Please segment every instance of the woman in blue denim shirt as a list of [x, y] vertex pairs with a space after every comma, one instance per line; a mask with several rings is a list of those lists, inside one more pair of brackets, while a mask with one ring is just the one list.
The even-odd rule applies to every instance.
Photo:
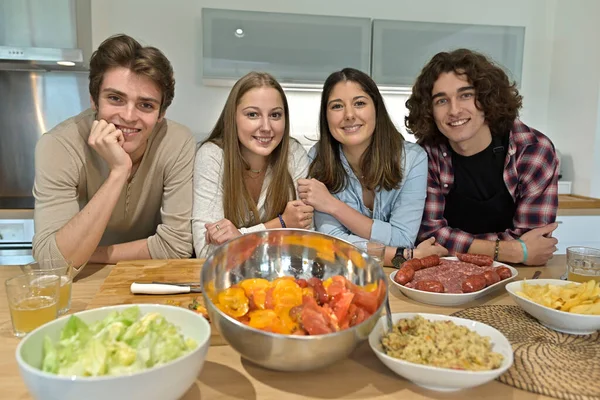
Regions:
[[[298, 190], [300, 198], [315, 209], [314, 219], [316, 230], [353, 242], [366, 239], [381, 242], [387, 246], [384, 261], [385, 265], [391, 265], [410, 256], [419, 230], [426, 196], [427, 174], [427, 155], [420, 146], [407, 142], [393, 124], [388, 114], [382, 97], [374, 81], [366, 74], [356, 69], [346, 68], [330, 75], [325, 82], [321, 99], [319, 125], [320, 139], [308, 154], [312, 161], [309, 171], [310, 179], [298, 180]], [[414, 249], [413, 257], [422, 257], [433, 254], [444, 255], [448, 252], [430, 238]]]

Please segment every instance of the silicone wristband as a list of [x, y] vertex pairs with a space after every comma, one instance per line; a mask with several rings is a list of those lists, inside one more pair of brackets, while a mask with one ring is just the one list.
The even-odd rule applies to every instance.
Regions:
[[528, 255], [527, 247], [525, 243], [522, 239], [518, 238], [520, 239], [516, 239], [520, 242], [523, 252], [523, 256], [524, 255], [522, 263], [524, 263], [527, 261]]
[[281, 224], [282, 228], [287, 228], [285, 223], [283, 219], [281, 214], [278, 214], [278, 217]]

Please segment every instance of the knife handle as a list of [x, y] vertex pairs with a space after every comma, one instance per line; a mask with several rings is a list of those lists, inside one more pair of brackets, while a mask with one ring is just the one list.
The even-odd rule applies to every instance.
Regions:
[[130, 288], [132, 294], [171, 294], [186, 293], [190, 293], [190, 286], [182, 286], [163, 284], [149, 284], [137, 283], [133, 282]]

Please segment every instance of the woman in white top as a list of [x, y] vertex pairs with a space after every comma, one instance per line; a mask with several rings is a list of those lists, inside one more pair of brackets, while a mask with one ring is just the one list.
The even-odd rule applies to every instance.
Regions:
[[194, 191], [192, 224], [194, 247], [197, 256], [207, 256], [213, 245], [217, 245], [248, 232], [285, 227], [306, 229], [312, 226], [313, 208], [304, 204], [298, 197], [296, 190], [298, 179], [307, 177], [309, 161], [305, 149], [289, 135], [289, 111], [286, 96], [278, 82], [268, 73], [251, 72], [236, 82], [229, 95], [223, 110], [210, 136], [201, 145], [196, 155], [194, 174]]

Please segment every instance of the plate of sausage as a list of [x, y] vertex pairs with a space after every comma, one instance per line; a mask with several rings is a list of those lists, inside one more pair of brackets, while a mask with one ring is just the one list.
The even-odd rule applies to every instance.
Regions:
[[518, 275], [518, 270], [508, 265], [494, 261], [491, 257], [484, 255], [459, 253], [454, 257], [446, 257], [430, 256], [419, 259], [411, 259], [402, 264], [400, 269], [390, 274], [390, 279], [404, 295], [414, 300], [428, 304], [443, 306], [454, 306], [467, 303], [503, 287]]

